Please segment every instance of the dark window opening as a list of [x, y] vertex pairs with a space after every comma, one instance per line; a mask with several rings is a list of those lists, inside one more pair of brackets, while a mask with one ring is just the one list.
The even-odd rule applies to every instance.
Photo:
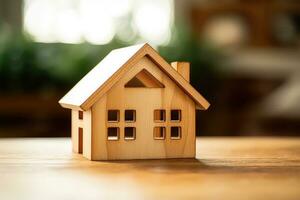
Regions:
[[157, 122], [162, 122], [166, 121], [166, 114], [165, 110], [161, 110], [163, 109], [159, 110], [154, 110], [154, 121]]
[[181, 127], [177, 126], [173, 127], [171, 127], [171, 139], [180, 139], [181, 137]]
[[83, 111], [78, 111], [78, 119], [82, 120], [83, 118]]
[[136, 111], [134, 110], [125, 110], [125, 121], [128, 122], [135, 122], [136, 120]]
[[119, 120], [119, 112], [120, 114], [119, 110], [108, 110], [107, 117], [108, 122], [118, 122]]
[[171, 110], [171, 121], [181, 121], [181, 110]]
[[125, 85], [126, 88], [164, 88], [164, 85], [158, 80], [149, 72], [145, 69], [144, 69], [141, 71], [134, 77], [128, 82]]
[[154, 127], [154, 139], [165, 139], [165, 134], [166, 130], [165, 132], [165, 127]]
[[134, 127], [125, 127], [124, 132], [124, 139], [127, 140], [134, 140], [136, 137], [136, 128]]
[[119, 138], [119, 128], [117, 127], [109, 127], [107, 130], [107, 139], [110, 140], [118, 140]]

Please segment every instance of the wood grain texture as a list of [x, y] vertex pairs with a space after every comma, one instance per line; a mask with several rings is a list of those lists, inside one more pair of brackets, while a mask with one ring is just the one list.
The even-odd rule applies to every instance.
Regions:
[[[82, 143], [82, 153], [86, 158], [91, 159], [91, 147], [92, 143], [91, 139], [92, 137], [92, 133], [91, 126], [92, 128], [91, 110], [85, 111], [83, 111], [83, 119], [79, 119], [79, 111], [75, 110], [71, 110], [71, 130], [72, 146], [73, 152], [77, 153], [80, 152], [80, 148], [79, 144]], [[82, 128], [83, 133], [82, 134], [82, 141], [79, 140], [79, 128]]]
[[172, 62], [171, 65], [186, 81], [190, 82], [190, 63], [188, 62]]
[[186, 200], [193, 199], [236, 199], [240, 200], [247, 199], [263, 200], [270, 199], [274, 200], [281, 199], [298, 200], [300, 195], [300, 138], [255, 138], [197, 138], [197, 159], [181, 159], [159, 160], [102, 162], [90, 161], [77, 154], [73, 154], [71, 150], [71, 142], [70, 138], [16, 139], [0, 139], [0, 199], [19, 200], [36, 200], [69, 199], [76, 200], [87, 199], [91, 200], [108, 199], [143, 199], [147, 200], [158, 199]]
[[[160, 70], [152, 60], [147, 57], [143, 57], [134, 65], [130, 71], [115, 84], [113, 88], [106, 93], [104, 97], [100, 98], [92, 107], [92, 160], [106, 160], [129, 159], [142, 159], [165, 158], [191, 158], [195, 157], [195, 102], [186, 94], [164, 73]], [[143, 70], [147, 70], [152, 76], [165, 86], [165, 88], [124, 88], [124, 85]], [[107, 127], [120, 127], [120, 139], [116, 141], [107, 141]], [[166, 127], [166, 136], [164, 140], [155, 140], [153, 137], [153, 129], [157, 126], [162, 126]], [[136, 140], [124, 141], [124, 127], [136, 127]], [[107, 122], [107, 110], [114, 110], [116, 109], [120, 110], [120, 122]], [[124, 122], [124, 110], [131, 109], [136, 110], [136, 121], [132, 123]], [[166, 122], [154, 122], [154, 110], [163, 108], [166, 112]], [[170, 134], [170, 130], [171, 126], [180, 126], [182, 130], [182, 137], [178, 140], [171, 139]], [[182, 117], [180, 122], [170, 122], [170, 113], [171, 109], [179, 109], [182, 113]]]
[[150, 88], [164, 88], [165, 86], [161, 83], [150, 73], [146, 70], [145, 69], [143, 70], [136, 75], [136, 78], [141, 82], [142, 82], [145, 87]]

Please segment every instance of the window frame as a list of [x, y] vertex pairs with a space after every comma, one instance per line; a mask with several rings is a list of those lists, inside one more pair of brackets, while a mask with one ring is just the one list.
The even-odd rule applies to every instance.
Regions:
[[[166, 109], [155, 109], [153, 113], [153, 119], [155, 123], [161, 123], [166, 122]], [[156, 120], [156, 112], [159, 111], [159, 112], [163, 111], [163, 120]]]
[[[124, 114], [124, 119], [125, 123], [132, 123], [136, 122], [136, 110], [134, 109], [125, 109]], [[128, 111], [133, 111], [133, 120], [126, 120], [126, 112], [130, 112]]]
[[[106, 134], [107, 138], [106, 136], [107, 140], [108, 141], [116, 141], [120, 140], [120, 128], [118, 127], [107, 127]], [[116, 139], [111, 139], [108, 137], [115, 137], [113, 136], [109, 136], [109, 129], [113, 129], [116, 128], [117, 130], [117, 135]]]
[[[107, 112], [107, 122], [110, 123], [116, 123], [120, 122], [120, 110], [118, 109], [108, 109]], [[110, 120], [109, 119], [109, 112], [112, 112], [115, 111], [117, 112], [117, 120], [112, 121]]]
[[[170, 129], [170, 136], [171, 140], [180, 140], [182, 137], [182, 127], [180, 126], [171, 126]], [[178, 136], [177, 137], [173, 137], [172, 134], [172, 128], [178, 128]]]
[[[182, 113], [181, 109], [171, 109], [170, 112], [170, 122], [181, 122], [182, 120]], [[175, 112], [173, 111], [178, 111], [178, 113], [179, 119], [175, 120], [172, 119], [172, 112]]]
[[[165, 140], [166, 138], [166, 127], [164, 126], [154, 126], [153, 129], [153, 138], [156, 140]], [[163, 137], [156, 137], [156, 132], [154, 131], [158, 128], [160, 128], [160, 130], [163, 130], [162, 134], [163, 132]]]
[[[127, 141], [131, 141], [136, 140], [136, 127], [131, 126], [128, 126], [124, 127], [124, 140]], [[126, 129], [128, 129], [129, 128], [133, 128], [133, 137], [128, 137], [130, 138], [126, 137]]]

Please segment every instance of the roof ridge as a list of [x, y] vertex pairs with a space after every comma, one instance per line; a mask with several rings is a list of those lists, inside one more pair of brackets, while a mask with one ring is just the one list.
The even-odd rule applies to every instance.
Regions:
[[196, 102], [200, 109], [207, 109], [210, 105], [206, 99], [198, 92], [168, 63], [162, 58], [156, 50], [147, 43], [142, 43], [135, 45], [121, 48], [113, 50], [77, 83], [59, 102], [64, 107], [72, 109], [78, 109], [87, 110], [104, 94], [128, 71], [130, 66], [137, 62], [144, 56], [149, 56], [154, 63], [165, 73]]

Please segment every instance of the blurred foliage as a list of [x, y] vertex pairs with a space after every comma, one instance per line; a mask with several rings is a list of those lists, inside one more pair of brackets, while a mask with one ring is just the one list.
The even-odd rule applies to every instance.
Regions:
[[[13, 33], [0, 27], [0, 91], [11, 92], [34, 92], [48, 90], [68, 90], [106, 55], [113, 49], [129, 45], [115, 38], [110, 44], [98, 46], [85, 43], [79, 44], [69, 44], [53, 43], [49, 44], [33, 42], [28, 35]], [[158, 49], [162, 56], [169, 61], [187, 61], [191, 62], [191, 82], [198, 90], [201, 85], [201, 91], [203, 91], [202, 87], [209, 91], [210, 90], [208, 82], [216, 81], [218, 76], [218, 70], [221, 65], [222, 55], [218, 50], [212, 47], [205, 42], [198, 42], [197, 38], [193, 36], [189, 30], [184, 27], [179, 29], [174, 29], [173, 37], [169, 45]]]
[[7, 30], [0, 32], [0, 91], [11, 92], [34, 92], [46, 90], [64, 90], [70, 88], [104, 57], [110, 50], [123, 46], [125, 45], [115, 41], [107, 45], [98, 46], [85, 43], [76, 45], [71, 44], [51, 43], [39, 43], [33, 42], [27, 35], [13, 33]]
[[37, 49], [35, 45], [26, 38], [19, 35], [13, 34], [8, 31], [2, 31], [0, 37], [0, 86], [1, 90], [18, 90], [21, 88], [26, 90], [30, 88], [35, 89], [39, 87], [38, 83], [45, 80], [51, 81], [49, 75], [45, 69], [40, 67], [37, 61]]
[[160, 53], [169, 63], [175, 61], [185, 61], [190, 62], [190, 81], [193, 86], [199, 91], [206, 96], [213, 97], [212, 92], [217, 91], [216, 86], [217, 87], [221, 77], [224, 76], [224, 62], [226, 58], [222, 51], [218, 48], [217, 48], [207, 41], [201, 39], [195, 35], [193, 33], [189, 28], [184, 25], [177, 25], [178, 28], [173, 31], [173, 35], [172, 39], [168, 45], [159, 48]]

